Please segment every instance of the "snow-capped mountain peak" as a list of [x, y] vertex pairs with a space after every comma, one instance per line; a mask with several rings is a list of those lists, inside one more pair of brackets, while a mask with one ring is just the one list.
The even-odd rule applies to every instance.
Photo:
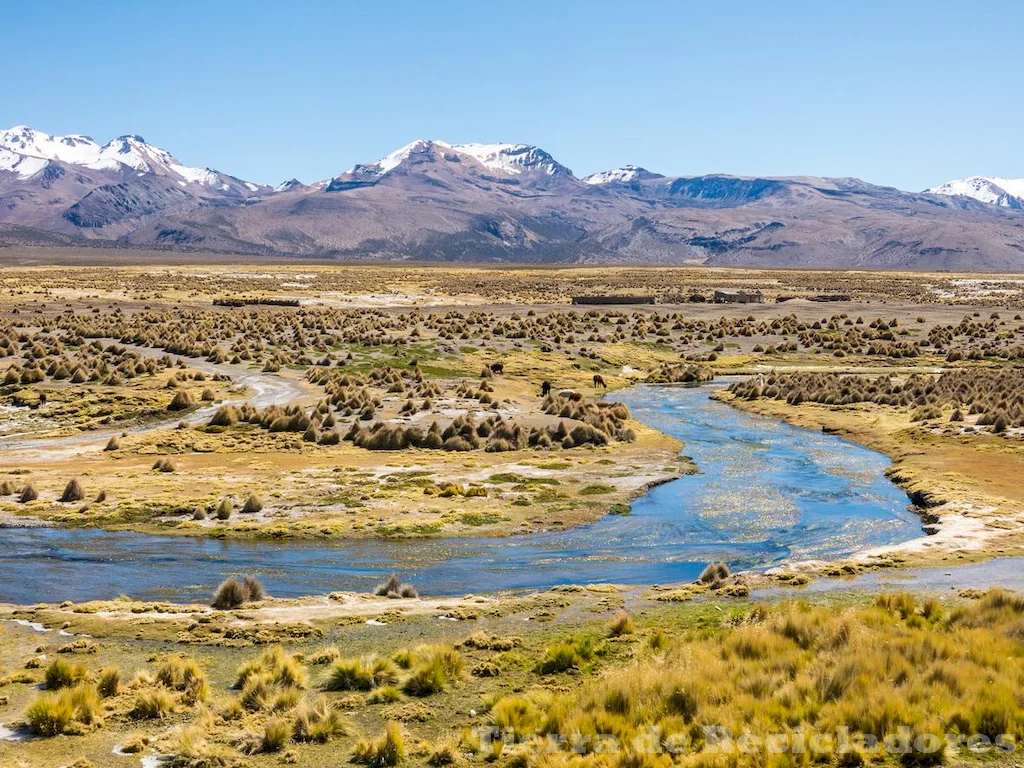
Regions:
[[617, 183], [622, 184], [629, 183], [634, 181], [657, 178], [665, 178], [661, 175], [654, 173], [636, 165], [628, 164], [617, 168], [588, 175], [582, 179], [585, 184], [597, 185]]
[[57, 160], [71, 164], [84, 164], [96, 156], [100, 148], [90, 137], [79, 135], [55, 136], [34, 130], [26, 126], [16, 126], [10, 129], [0, 131], [0, 148], [22, 156], [48, 160]]
[[1008, 208], [1019, 209], [1024, 209], [1024, 179], [1011, 179], [996, 177], [973, 176], [963, 179], [950, 181], [936, 187], [930, 188], [925, 192], [949, 196], [963, 196], [972, 198], [981, 202]]
[[171, 177], [181, 188], [196, 184], [218, 191], [241, 190], [259, 191], [262, 187], [235, 179], [208, 168], [194, 168], [184, 165], [165, 150], [147, 143], [140, 135], [123, 135], [102, 146], [89, 137], [81, 135], [58, 136], [36, 131], [26, 126], [17, 126], [7, 130], [0, 130], [0, 170], [16, 173], [20, 179], [29, 179], [42, 171], [53, 161], [90, 170]]
[[292, 178], [283, 182], [274, 188], [274, 192], [286, 192], [305, 187], [297, 178]]
[[513, 176], [533, 172], [548, 176], [565, 176], [572, 178], [572, 172], [560, 164], [547, 152], [533, 145], [508, 143], [477, 143], [453, 144], [445, 141], [418, 139], [386, 155], [375, 163], [356, 165], [344, 174], [352, 178], [369, 181], [380, 178], [412, 162], [422, 161], [431, 162], [438, 160], [461, 163], [467, 161], [491, 173]]

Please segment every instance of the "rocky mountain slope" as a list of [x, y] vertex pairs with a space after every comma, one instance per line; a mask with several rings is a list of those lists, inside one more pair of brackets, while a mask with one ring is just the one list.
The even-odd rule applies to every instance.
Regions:
[[55, 137], [18, 127], [0, 134], [0, 242], [59, 244], [92, 242], [125, 247], [160, 247], [274, 256], [486, 262], [589, 263], [697, 263], [715, 265], [870, 267], [988, 270], [1024, 270], [1024, 212], [994, 191], [969, 195], [955, 184], [916, 194], [852, 179], [739, 177], [722, 175], [670, 178], [632, 165], [580, 178], [542, 149], [526, 144], [459, 144], [420, 140], [316, 185], [290, 180], [274, 188], [246, 182], [215, 170], [188, 168], [166, 152], [129, 135], [101, 146], [84, 136]]

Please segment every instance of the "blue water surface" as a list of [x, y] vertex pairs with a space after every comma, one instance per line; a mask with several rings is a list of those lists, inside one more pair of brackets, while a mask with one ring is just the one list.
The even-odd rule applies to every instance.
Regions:
[[710, 387], [640, 385], [615, 393], [639, 419], [682, 440], [700, 472], [657, 487], [634, 502], [631, 516], [611, 516], [572, 530], [493, 539], [475, 538], [341, 542], [224, 541], [204, 538], [158, 536], [90, 529], [18, 528], [0, 529], [0, 601], [26, 604], [39, 601], [103, 599], [125, 594], [144, 599], [203, 600], [228, 575], [256, 573], [271, 595], [283, 597], [317, 594], [338, 590], [366, 590], [396, 569], [425, 595], [455, 595], [580, 583], [667, 584], [694, 580], [709, 561], [726, 560], [734, 570], [769, 567], [789, 559], [837, 558], [864, 548], [906, 540], [922, 534], [921, 523], [904, 494], [884, 477], [888, 458], [836, 436], [792, 427], [773, 419], [745, 413], [709, 399]]

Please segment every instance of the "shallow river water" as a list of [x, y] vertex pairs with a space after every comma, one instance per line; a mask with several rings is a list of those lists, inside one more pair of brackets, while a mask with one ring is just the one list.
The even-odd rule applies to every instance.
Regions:
[[738, 411], [708, 398], [710, 388], [641, 385], [616, 393], [640, 420], [681, 439], [700, 472], [658, 487], [634, 502], [632, 516], [611, 516], [572, 530], [496, 539], [475, 538], [327, 543], [319, 542], [223, 541], [82, 529], [28, 528], [0, 529], [0, 602], [30, 603], [40, 601], [100, 599], [125, 594], [144, 599], [205, 600], [219, 581], [230, 574], [257, 573], [270, 594], [283, 597], [325, 593], [336, 590], [366, 590], [395, 569], [427, 595], [452, 595], [573, 583], [653, 584], [692, 581], [710, 560], [725, 560], [734, 570], [769, 567], [788, 559], [836, 558], [870, 546], [902, 541], [922, 535], [921, 523], [904, 494], [884, 477], [886, 457], [832, 435], [795, 428], [775, 420]]

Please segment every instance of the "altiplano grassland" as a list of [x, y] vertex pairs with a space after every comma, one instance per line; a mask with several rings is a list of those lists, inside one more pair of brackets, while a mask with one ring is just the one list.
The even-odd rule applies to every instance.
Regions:
[[[787, 562], [767, 573], [732, 573], [727, 563], [712, 563], [694, 584], [564, 586], [545, 591], [437, 598], [396, 577], [371, 595], [340, 592], [292, 600], [272, 597], [254, 578], [229, 579], [205, 605], [117, 599], [0, 607], [0, 766], [71, 766], [468, 765], [589, 767], [1015, 764], [1024, 727], [1024, 598], [1007, 590], [868, 594], [851, 588], [803, 595], [794, 591], [818, 576], [1018, 555], [1024, 550], [1024, 497], [1017, 479], [1024, 454], [1024, 282], [1015, 276], [758, 270], [594, 268], [562, 269], [398, 266], [117, 264], [95, 267], [10, 267], [0, 272], [0, 525], [104, 528], [214, 538], [346, 540], [437, 539], [541, 534], [630, 513], [630, 503], [658, 484], [700, 471], [679, 441], [636, 419], [615, 392], [637, 383], [700, 386], [716, 381], [715, 396], [732, 406], [841, 435], [887, 455], [890, 476], [919, 506], [922, 536], [830, 562]], [[716, 290], [761, 290], [763, 304], [715, 303]]]

